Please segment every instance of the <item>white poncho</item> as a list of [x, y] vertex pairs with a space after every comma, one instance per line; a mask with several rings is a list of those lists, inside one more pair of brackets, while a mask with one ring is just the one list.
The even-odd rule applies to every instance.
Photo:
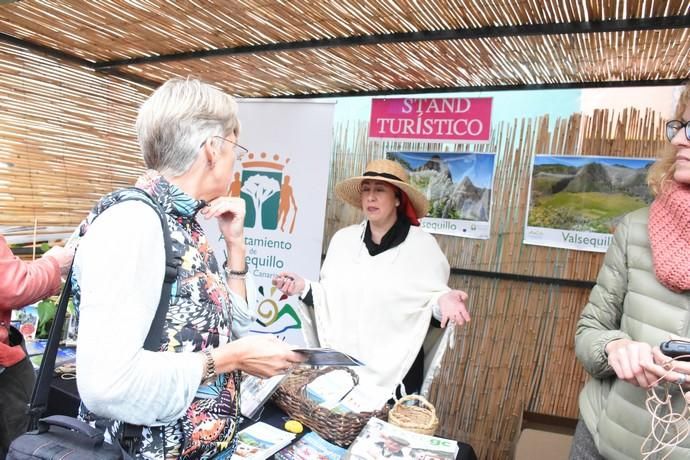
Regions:
[[441, 295], [448, 291], [449, 264], [434, 238], [419, 227], [411, 226], [405, 242], [376, 256], [370, 256], [362, 240], [365, 224], [359, 224], [342, 229], [333, 236], [321, 272], [320, 283], [311, 282], [317, 333], [321, 346], [333, 348], [347, 353], [363, 361], [367, 366], [357, 369], [362, 381], [393, 389], [407, 373], [420, 350], [432, 317], [432, 307]]

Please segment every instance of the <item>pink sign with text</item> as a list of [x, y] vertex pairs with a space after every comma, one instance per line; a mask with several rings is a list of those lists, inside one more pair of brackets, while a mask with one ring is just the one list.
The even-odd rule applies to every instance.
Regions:
[[442, 141], [459, 141], [488, 142], [490, 137], [492, 98], [415, 98], [373, 99], [370, 122], [369, 137], [385, 139], [412, 139]]

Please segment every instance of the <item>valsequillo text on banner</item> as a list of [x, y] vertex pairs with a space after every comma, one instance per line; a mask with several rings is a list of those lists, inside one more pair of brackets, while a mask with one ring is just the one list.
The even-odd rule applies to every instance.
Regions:
[[[311, 280], [318, 280], [320, 267], [332, 139], [333, 103], [252, 100], [239, 102], [239, 117], [242, 122], [239, 143], [250, 151], [235, 168], [228, 185], [229, 194], [245, 199], [247, 212], [245, 222], [246, 262], [254, 283], [248, 282], [247, 289], [255, 288], [254, 292], [248, 292], [248, 297], [256, 296], [258, 304], [258, 318], [250, 330], [254, 333], [269, 333], [296, 345], [303, 345], [302, 324], [296, 311], [297, 297], [287, 297], [271, 285], [272, 277], [282, 271], [291, 271]], [[217, 224], [200, 218], [220, 264], [226, 259], [226, 249]]]

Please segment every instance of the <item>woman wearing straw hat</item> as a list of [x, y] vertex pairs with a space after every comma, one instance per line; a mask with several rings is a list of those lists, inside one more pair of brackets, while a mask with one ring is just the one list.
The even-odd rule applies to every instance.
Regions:
[[299, 294], [305, 304], [314, 306], [316, 329], [321, 346], [330, 347], [350, 354], [367, 364], [357, 372], [363, 380], [391, 390], [403, 380], [408, 393], [419, 390], [422, 384], [424, 356], [421, 348], [432, 317], [440, 320], [442, 326], [465, 323], [471, 319], [464, 304], [468, 296], [462, 291], [448, 288], [449, 264], [434, 238], [420, 228], [418, 219], [426, 215], [429, 205], [423, 194], [410, 184], [408, 174], [399, 163], [388, 160], [374, 160], [368, 164], [363, 175], [347, 179], [336, 186], [336, 195], [345, 202], [362, 210], [367, 218], [363, 223], [343, 228], [333, 236], [322, 268], [320, 282], [309, 281], [294, 273], [282, 272], [274, 280], [274, 284], [287, 295]]

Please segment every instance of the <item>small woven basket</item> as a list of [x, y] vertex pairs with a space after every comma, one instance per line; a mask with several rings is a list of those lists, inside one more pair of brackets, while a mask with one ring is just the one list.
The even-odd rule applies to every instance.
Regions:
[[[406, 430], [422, 434], [433, 436], [438, 428], [439, 421], [436, 415], [435, 407], [427, 400], [423, 397], [418, 395], [407, 395], [398, 400], [388, 414], [388, 422]], [[409, 405], [408, 402], [414, 402]]]
[[345, 448], [351, 444], [371, 417], [384, 419], [388, 411], [388, 406], [384, 406], [380, 411], [338, 414], [318, 405], [306, 396], [306, 386], [318, 377], [334, 370], [346, 370], [350, 375], [355, 386], [359, 380], [356, 373], [346, 366], [331, 366], [319, 368], [299, 368], [293, 371], [281, 384], [275, 392], [272, 397], [277, 406], [294, 419], [299, 421], [323, 438]]

